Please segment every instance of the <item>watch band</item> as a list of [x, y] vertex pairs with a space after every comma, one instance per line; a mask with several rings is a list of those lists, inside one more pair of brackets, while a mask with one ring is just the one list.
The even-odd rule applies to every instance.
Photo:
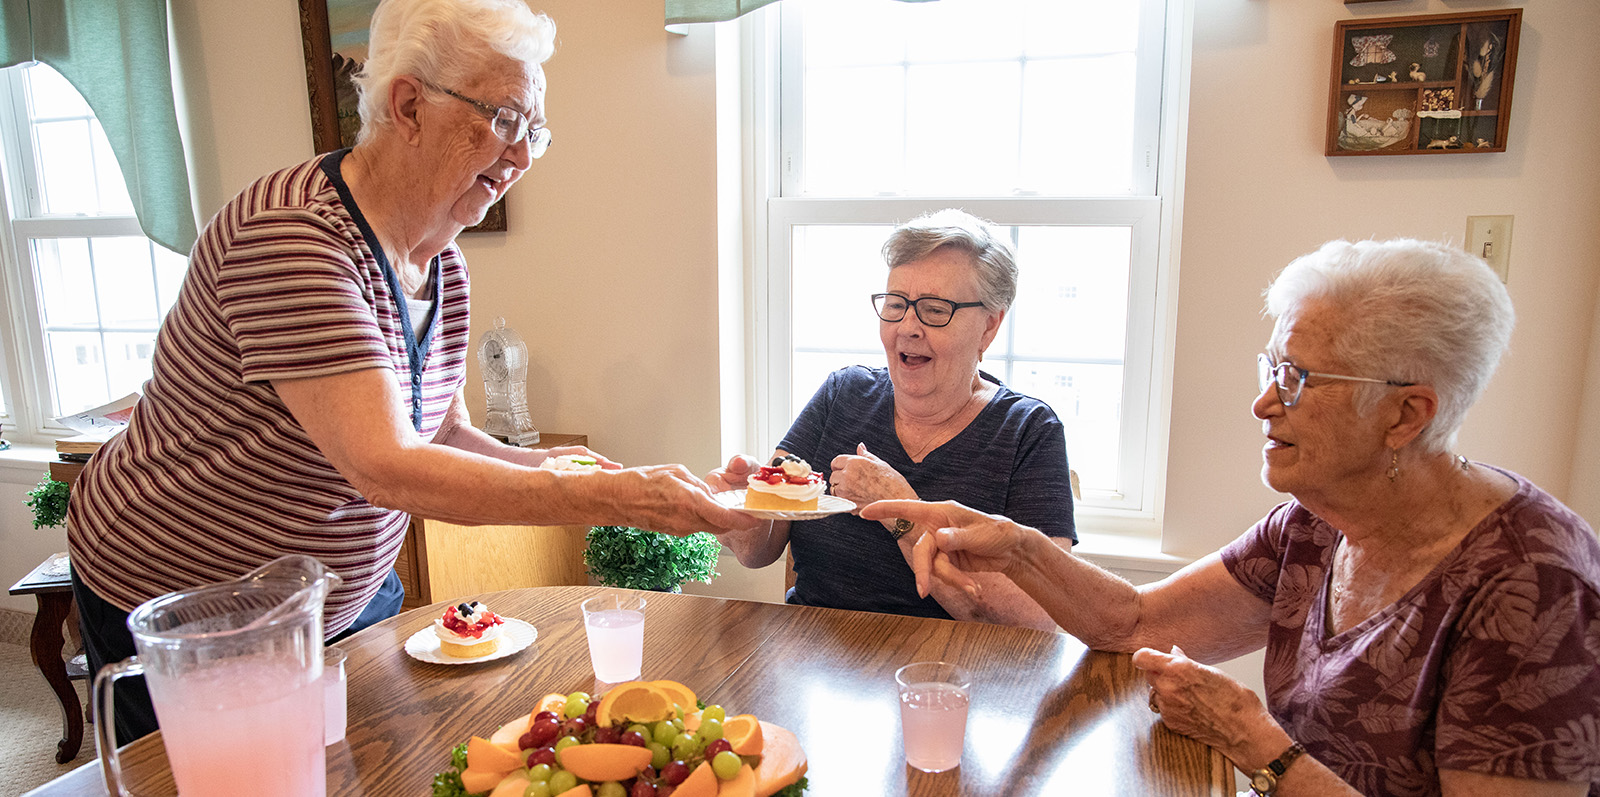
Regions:
[[892, 539], [897, 541], [914, 529], [914, 523], [904, 518], [897, 518], [893, 528], [890, 532]]
[[1263, 768], [1250, 772], [1249, 776], [1251, 792], [1259, 797], [1274, 794], [1279, 781], [1291, 764], [1306, 752], [1301, 743], [1295, 742], [1287, 750]]

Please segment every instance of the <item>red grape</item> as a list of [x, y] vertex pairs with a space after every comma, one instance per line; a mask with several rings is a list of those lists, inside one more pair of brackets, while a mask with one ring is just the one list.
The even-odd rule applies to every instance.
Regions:
[[594, 739], [594, 743], [607, 744], [614, 744], [618, 743], [621, 737], [621, 729], [614, 727], [600, 727], [595, 730]]
[[518, 739], [518, 748], [522, 750], [543, 746], [534, 740], [532, 731], [522, 734]]
[[621, 735], [619, 740], [621, 744], [643, 747], [646, 746], [646, 741], [642, 735], [637, 732], [628, 732]]
[[731, 744], [725, 739], [719, 739], [706, 745], [703, 755], [706, 760], [709, 761], [714, 758], [719, 752], [732, 750]]
[[532, 744], [526, 746], [541, 747], [549, 745], [560, 736], [561, 724], [552, 716], [544, 719], [535, 719], [528, 733], [524, 735], [532, 740]]
[[547, 746], [538, 749], [528, 756], [528, 762], [530, 766], [540, 764], [547, 764], [553, 767], [557, 765], [556, 755], [553, 747]]
[[648, 781], [642, 777], [635, 780], [629, 794], [629, 797], [657, 797], [657, 789]]
[[683, 782], [688, 776], [690, 771], [688, 766], [681, 760], [673, 760], [662, 769], [662, 778], [667, 784], [675, 787]]

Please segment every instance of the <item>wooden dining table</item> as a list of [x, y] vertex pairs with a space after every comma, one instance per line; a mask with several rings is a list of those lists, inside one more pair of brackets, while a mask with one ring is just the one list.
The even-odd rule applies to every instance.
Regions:
[[[750, 713], [794, 731], [809, 760], [807, 795], [1009, 795], [1114, 794], [1231, 796], [1231, 767], [1217, 751], [1167, 729], [1147, 706], [1148, 687], [1127, 655], [1091, 651], [1069, 635], [983, 624], [662, 593], [643, 593], [647, 601], [642, 678], [677, 680], [731, 713]], [[537, 641], [516, 654], [493, 661], [443, 666], [414, 659], [402, 650], [407, 639], [442, 615], [446, 602], [416, 609], [372, 626], [339, 643], [348, 653], [348, 723], [346, 739], [327, 748], [328, 795], [430, 795], [434, 775], [449, 768], [451, 749], [474, 735], [488, 737], [500, 724], [525, 714], [544, 693], [605, 690], [593, 677], [579, 603], [603, 590], [597, 587], [542, 587], [460, 597], [481, 600], [502, 616], [522, 619], [537, 627]], [[969, 670], [973, 682], [964, 753], [959, 768], [934, 775], [908, 767], [903, 754], [895, 669], [925, 659], [953, 662]], [[121, 749], [123, 774], [139, 797], [176, 794], [159, 732]], [[98, 765], [90, 763], [32, 792], [42, 796], [106, 794]]]

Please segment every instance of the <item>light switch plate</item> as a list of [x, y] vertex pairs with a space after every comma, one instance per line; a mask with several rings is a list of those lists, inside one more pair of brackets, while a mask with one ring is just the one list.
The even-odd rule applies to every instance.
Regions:
[[1513, 216], [1509, 215], [1497, 215], [1495, 216], [1468, 216], [1467, 223], [1466, 251], [1481, 257], [1488, 262], [1504, 284], [1508, 278]]

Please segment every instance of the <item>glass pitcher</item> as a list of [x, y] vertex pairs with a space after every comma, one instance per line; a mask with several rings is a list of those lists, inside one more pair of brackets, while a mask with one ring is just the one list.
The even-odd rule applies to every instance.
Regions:
[[272, 795], [276, 797], [322, 796], [327, 791], [323, 722], [323, 604], [340, 578], [310, 556], [294, 555], [280, 558], [234, 581], [208, 585], [155, 598], [136, 608], [128, 617], [137, 655], [103, 668], [94, 681], [96, 740], [108, 791], [113, 795], [125, 795], [114, 735], [113, 684], [126, 675], [144, 675], [180, 795]]

